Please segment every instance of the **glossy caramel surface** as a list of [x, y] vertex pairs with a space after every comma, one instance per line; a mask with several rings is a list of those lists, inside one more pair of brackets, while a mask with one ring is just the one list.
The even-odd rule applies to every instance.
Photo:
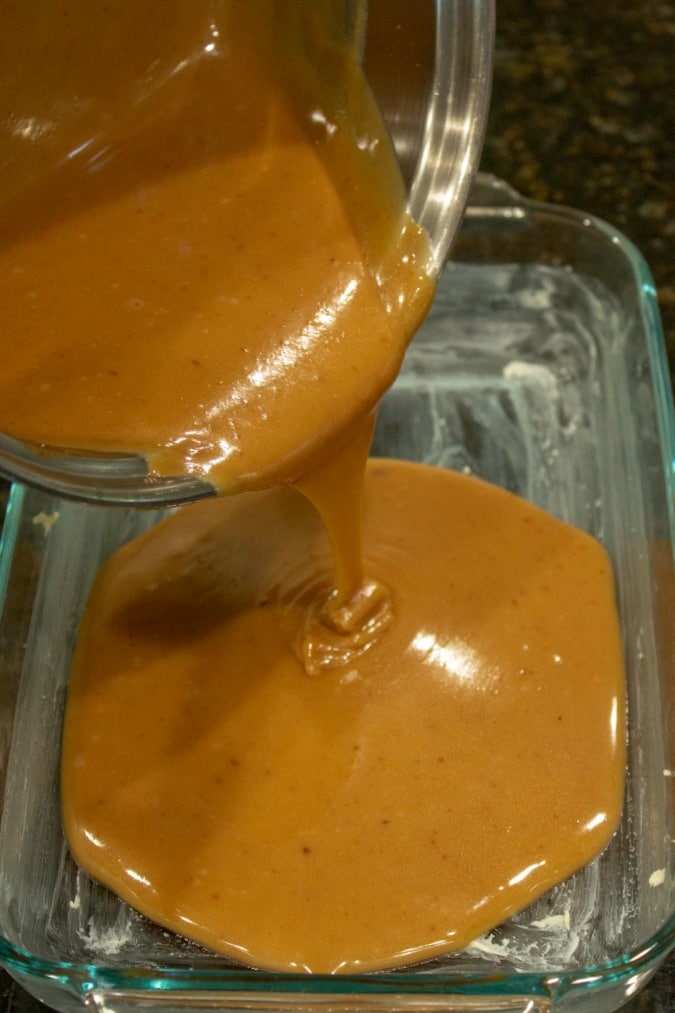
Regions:
[[429, 467], [373, 459], [367, 467], [364, 501], [364, 566], [391, 594], [392, 623], [372, 643], [312, 677], [303, 666], [302, 636], [334, 585], [331, 549], [318, 515], [295, 489], [278, 489], [189, 506], [117, 554], [101, 573], [86, 616], [73, 672], [64, 737], [63, 794], [66, 831], [75, 856], [89, 871], [159, 923], [255, 966], [323, 972], [363, 970], [408, 963], [463, 946], [578, 869], [604, 847], [619, 819], [623, 794], [624, 706], [621, 649], [609, 562], [597, 542], [511, 495], [464, 476]]

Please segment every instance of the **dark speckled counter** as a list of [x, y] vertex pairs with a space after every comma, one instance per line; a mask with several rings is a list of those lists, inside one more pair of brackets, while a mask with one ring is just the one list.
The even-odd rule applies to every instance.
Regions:
[[654, 275], [671, 367], [675, 371], [675, 3], [652, 0], [499, 0], [493, 100], [481, 168], [501, 177], [527, 197], [566, 205], [597, 215], [623, 232], [641, 251]]
[[[671, 369], [675, 373], [675, 0], [502, 0], [499, 10], [492, 108], [481, 169], [499, 176], [529, 198], [568, 205], [597, 215], [624, 232], [641, 250], [650, 267], [656, 283]], [[632, 1013], [673, 1013], [675, 1009], [675, 960], [671, 959], [650, 985], [624, 1008]], [[36, 1013], [42, 1008], [0, 971], [0, 1010], [15, 1013]]]

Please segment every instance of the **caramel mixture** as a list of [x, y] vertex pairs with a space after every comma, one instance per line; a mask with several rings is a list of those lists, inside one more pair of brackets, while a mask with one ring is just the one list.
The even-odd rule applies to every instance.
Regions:
[[245, 962], [264, 967], [329, 972], [389, 967], [459, 948], [583, 865], [606, 844], [620, 816], [624, 757], [622, 665], [610, 567], [597, 543], [506, 493], [439, 469], [367, 458], [374, 411], [432, 297], [427, 239], [406, 214], [395, 159], [367, 89], [338, 0], [162, 0], [161, 4], [46, 0], [39, 5], [4, 4], [0, 54], [0, 94], [9, 98], [0, 123], [7, 157], [0, 164], [0, 289], [5, 353], [0, 364], [0, 431], [34, 443], [94, 451], [136, 451], [158, 472], [196, 474], [230, 495], [186, 507], [114, 556], [101, 571], [85, 616], [74, 663], [64, 730], [62, 781], [64, 824], [72, 853], [85, 869], [157, 922]]
[[283, 488], [193, 504], [120, 551], [103, 570], [88, 608], [73, 672], [64, 742], [64, 811], [67, 834], [76, 859], [155, 921], [245, 962], [272, 969], [349, 972], [408, 963], [463, 946], [581, 867], [606, 844], [620, 816], [623, 781], [623, 681], [610, 566], [597, 542], [512, 496], [476, 480], [425, 466], [373, 459], [368, 467], [363, 501], [366, 572], [391, 590], [393, 622], [377, 641], [311, 678], [301, 662], [305, 632], [333, 586], [331, 550], [317, 513], [296, 490]]
[[0, 281], [4, 350], [0, 379], [0, 431], [27, 441], [69, 448], [138, 452], [160, 473], [196, 475], [227, 491], [285, 481], [310, 470], [312, 455], [325, 456], [351, 423], [373, 407], [398, 371], [403, 352], [433, 296], [427, 239], [404, 211], [404, 193], [391, 147], [340, 20], [344, 5], [336, 0], [164, 1], [156, 5], [127, 0], [108, 5], [88, 0], [45, 0], [38, 11], [18, 3], [4, 9], [0, 51], [0, 89], [9, 105], [2, 122], [7, 159], [0, 163]]

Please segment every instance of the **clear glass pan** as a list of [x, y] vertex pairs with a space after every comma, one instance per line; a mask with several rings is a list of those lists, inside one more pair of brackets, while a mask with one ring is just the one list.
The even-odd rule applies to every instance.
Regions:
[[69, 857], [61, 831], [58, 785], [60, 727], [71, 653], [86, 592], [100, 562], [118, 545], [155, 521], [160, 512], [81, 505], [17, 485], [12, 488], [0, 556], [0, 768], [3, 780], [0, 831], [0, 961], [28, 990], [58, 1009], [211, 1008], [238, 1010], [609, 1010], [617, 1007], [644, 984], [675, 943], [675, 892], [673, 884], [674, 686], [673, 462], [675, 423], [652, 281], [641, 256], [627, 240], [602, 223], [574, 211], [529, 203], [495, 180], [481, 178], [474, 190], [457, 245], [428, 321], [411, 346], [401, 377], [381, 405], [374, 451], [466, 470], [505, 486], [600, 537], [613, 557], [623, 629], [629, 692], [629, 760], [625, 812], [620, 830], [600, 859], [463, 952], [397, 972], [348, 977], [278, 975], [242, 968], [153, 926], [77, 870]]

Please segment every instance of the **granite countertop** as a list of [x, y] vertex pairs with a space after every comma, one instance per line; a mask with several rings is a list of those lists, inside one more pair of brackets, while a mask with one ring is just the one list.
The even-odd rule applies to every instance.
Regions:
[[526, 197], [570, 206], [598, 216], [623, 232], [642, 252], [655, 279], [671, 369], [675, 373], [675, 3], [658, 0], [612, 0], [608, 3], [588, 3], [577, 0], [497, 0], [498, 13], [493, 96], [481, 168], [506, 180]]
[[[640, 249], [654, 275], [672, 374], [675, 378], [675, 11], [673, 0], [610, 0], [604, 4], [575, 0], [508, 0], [499, 7], [493, 97], [481, 169], [503, 178], [526, 197], [566, 205], [597, 215], [623, 232]], [[634, 1013], [668, 1013], [675, 1010], [675, 959], [671, 959], [650, 985], [624, 1008]], [[0, 1010], [16, 1013], [34, 1013], [43, 1008], [0, 972]]]

